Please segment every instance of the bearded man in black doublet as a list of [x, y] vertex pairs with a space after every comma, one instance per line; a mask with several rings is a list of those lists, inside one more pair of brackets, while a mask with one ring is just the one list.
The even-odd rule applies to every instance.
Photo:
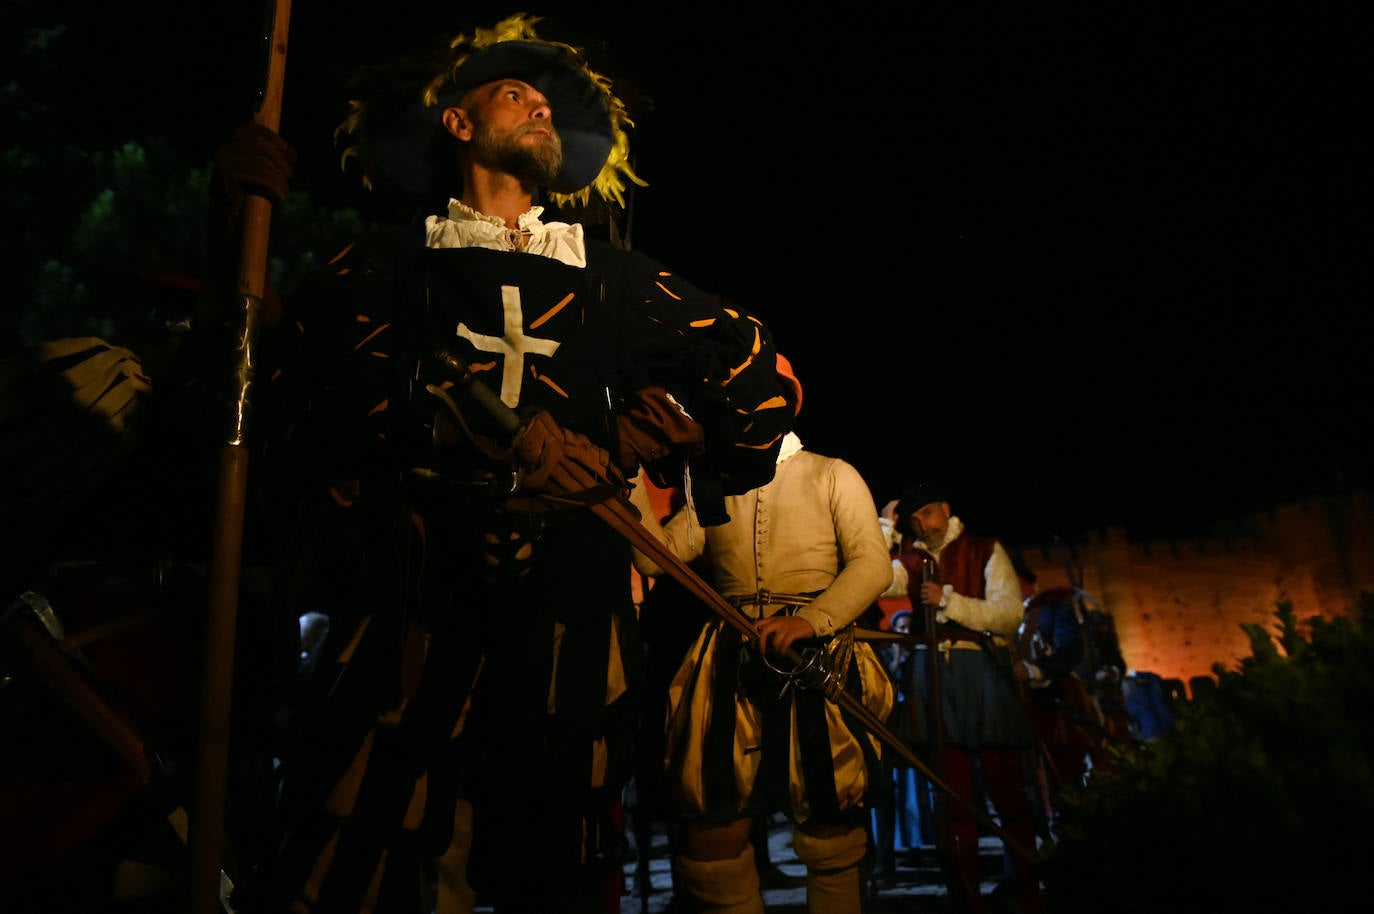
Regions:
[[[590, 500], [623, 493], [640, 468], [693, 489], [702, 521], [719, 522], [724, 495], [767, 483], [800, 397], [761, 321], [689, 284], [649, 256], [583, 236], [582, 225], [543, 221], [533, 194], [546, 185], [553, 200], [620, 199], [628, 167], [624, 107], [576, 48], [534, 37], [533, 19], [517, 15], [471, 37], [459, 36], [411, 94], [395, 90], [357, 102], [343, 130], [372, 179], [448, 200], [420, 224], [383, 229], [360, 241], [292, 295], [287, 307], [295, 334], [270, 399], [277, 436], [267, 471], [281, 497], [298, 503], [297, 554], [287, 566], [292, 600], [331, 617], [328, 647], [291, 716], [292, 743], [284, 762], [284, 841], [270, 881], [269, 908], [302, 911], [419, 911], [424, 860], [437, 861], [440, 906], [470, 907], [475, 887], [500, 911], [600, 911], [618, 867], [621, 833], [613, 811], [633, 770], [639, 649], [628, 544], [585, 507]], [[600, 483], [585, 492], [550, 491], [494, 416], [476, 407], [441, 366], [450, 357], [525, 422], [521, 435], [546, 434], [563, 460], [574, 454]], [[529, 858], [536, 857], [542, 878], [529, 879]]]

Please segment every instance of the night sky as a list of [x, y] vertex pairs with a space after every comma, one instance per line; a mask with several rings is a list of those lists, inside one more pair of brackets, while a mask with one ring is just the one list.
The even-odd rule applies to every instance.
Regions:
[[[799, 433], [811, 449], [846, 458], [863, 472], [881, 505], [918, 477], [938, 476], [955, 489], [954, 510], [977, 529], [1029, 545], [1118, 525], [1137, 537], [1200, 536], [1217, 522], [1302, 498], [1370, 489], [1374, 452], [1369, 444], [1371, 212], [1368, 29], [1364, 4], [1224, 1], [1186, 4], [953, 2], [831, 7], [779, 15], [714, 0], [683, 5], [561, 2], [536, 6], [296, 0], [280, 131], [300, 152], [297, 185], [325, 202], [354, 203], [354, 188], [341, 179], [329, 135], [344, 110], [340, 74], [399, 47], [524, 9], [549, 16], [542, 33], [588, 40], [603, 71], [653, 100], [636, 112], [635, 164], [651, 185], [634, 196], [631, 242], [687, 277], [764, 317], [806, 386]], [[81, 66], [62, 75], [80, 89], [83, 127], [112, 141], [162, 134], [204, 157], [245, 117], [259, 20], [252, 4], [155, 2], [68, 15], [69, 40], [89, 43]]]

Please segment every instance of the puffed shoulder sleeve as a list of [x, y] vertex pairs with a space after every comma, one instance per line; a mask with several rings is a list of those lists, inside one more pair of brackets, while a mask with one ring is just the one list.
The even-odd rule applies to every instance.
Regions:
[[725, 494], [739, 494], [771, 480], [782, 438], [792, 428], [800, 400], [800, 386], [779, 353], [770, 329], [756, 315], [707, 293], [643, 254], [627, 252], [624, 350], [630, 354], [632, 385], [660, 384], [674, 395], [705, 431], [705, 453], [691, 464], [698, 487], [715, 477]]
[[283, 471], [331, 485], [356, 478], [368, 467], [385, 465], [388, 432], [387, 399], [393, 391], [392, 282], [398, 270], [397, 241], [378, 236], [350, 246], [299, 283], [286, 298], [288, 325], [281, 366], [270, 379], [267, 400], [272, 415], [266, 417], [276, 454], [273, 463]]

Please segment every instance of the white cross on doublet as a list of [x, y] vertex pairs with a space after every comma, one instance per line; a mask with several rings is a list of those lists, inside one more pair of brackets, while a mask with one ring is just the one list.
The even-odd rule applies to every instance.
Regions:
[[560, 345], [559, 341], [525, 336], [523, 328], [523, 316], [519, 287], [501, 286], [504, 325], [502, 337], [474, 333], [463, 323], [459, 323], [456, 330], [458, 336], [468, 340], [479, 351], [501, 354], [504, 358], [500, 398], [506, 405], [513, 408], [518, 404], [523, 382], [525, 352], [552, 357]]

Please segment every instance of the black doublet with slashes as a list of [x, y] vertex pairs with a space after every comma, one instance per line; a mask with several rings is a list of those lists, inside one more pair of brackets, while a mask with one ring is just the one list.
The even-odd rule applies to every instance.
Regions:
[[[500, 458], [504, 439], [490, 419], [459, 400], [457, 416], [431, 388], [443, 386], [425, 367], [436, 346], [448, 347], [517, 413], [547, 410], [557, 422], [615, 453], [613, 412], [620, 396], [653, 383], [667, 388], [707, 430], [707, 448], [698, 475], [721, 479], [720, 491], [741, 491], [770, 479], [779, 443], [793, 421], [794, 392], [778, 379], [771, 340], [758, 322], [684, 283], [650, 258], [591, 241], [585, 271], [537, 256], [477, 249], [425, 249], [415, 229], [384, 231], [355, 246], [291, 299], [297, 322], [295, 352], [274, 391], [282, 432], [271, 467], [285, 497], [299, 498], [310, 524], [293, 587], [302, 611], [321, 608], [331, 615], [330, 649], [300, 710], [292, 762], [303, 775], [286, 786], [288, 806], [302, 822], [283, 852], [282, 891], [291, 895], [320, 863], [334, 828], [341, 834], [324, 893], [345, 896], [384, 859], [381, 893], [409, 891], [400, 863], [410, 852], [439, 853], [452, 827], [453, 798], [461, 792], [474, 802], [474, 849], [468, 872], [493, 884], [519, 885], [526, 853], [539, 858], [553, 885], [568, 885], [582, 868], [604, 859], [610, 827], [602, 819], [631, 772], [638, 657], [627, 543], [586, 510], [537, 510], [511, 497], [510, 467]], [[366, 750], [366, 768], [347, 816], [330, 803]], [[607, 686], [613, 650], [623, 659], [628, 692]]]

